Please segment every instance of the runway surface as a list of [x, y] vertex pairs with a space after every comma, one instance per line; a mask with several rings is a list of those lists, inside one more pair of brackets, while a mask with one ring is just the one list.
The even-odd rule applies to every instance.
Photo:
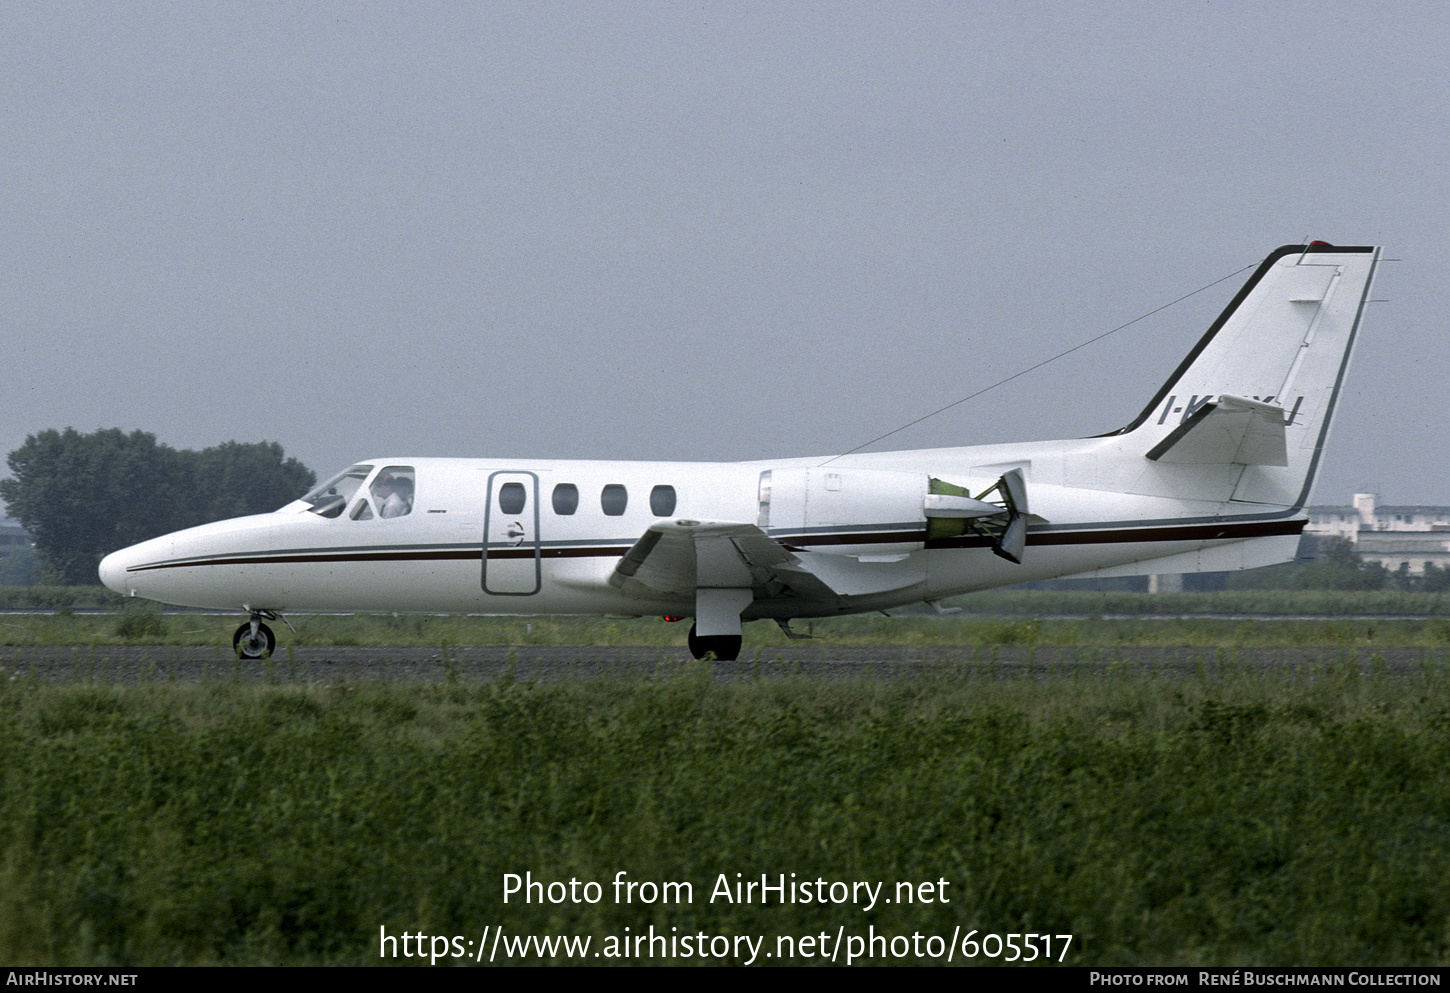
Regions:
[[307, 684], [371, 680], [398, 681], [485, 680], [504, 678], [541, 681], [669, 677], [704, 664], [718, 681], [779, 677], [819, 679], [1026, 678], [1042, 679], [1153, 673], [1175, 678], [1324, 669], [1353, 663], [1363, 674], [1408, 675], [1447, 665], [1447, 652], [1410, 648], [1269, 648], [1245, 649], [1126, 647], [1095, 648], [955, 647], [847, 647], [820, 643], [745, 650], [738, 661], [695, 663], [684, 649], [652, 647], [463, 646], [444, 650], [438, 647], [376, 647], [284, 646], [267, 662], [240, 662], [217, 646], [0, 647], [0, 678], [69, 682], [194, 682], [233, 680]]

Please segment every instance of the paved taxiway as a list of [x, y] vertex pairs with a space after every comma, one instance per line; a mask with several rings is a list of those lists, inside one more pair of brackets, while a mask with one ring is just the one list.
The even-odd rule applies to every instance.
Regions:
[[[694, 664], [684, 649], [645, 647], [465, 646], [443, 650], [437, 647], [282, 646], [269, 663], [239, 662], [219, 646], [0, 647], [0, 678], [103, 682], [232, 680], [307, 683], [367, 680], [422, 681], [499, 679], [544, 680], [657, 677], [678, 674]], [[738, 661], [708, 663], [714, 678], [722, 681], [766, 677], [799, 676], [813, 679], [1026, 678], [1069, 678], [1073, 676], [1156, 673], [1168, 678], [1337, 667], [1352, 661], [1364, 674], [1413, 675], [1427, 665], [1446, 666], [1447, 653], [1413, 648], [1291, 648], [1222, 649], [1135, 647], [1092, 648], [848, 647], [817, 643], [745, 650]]]

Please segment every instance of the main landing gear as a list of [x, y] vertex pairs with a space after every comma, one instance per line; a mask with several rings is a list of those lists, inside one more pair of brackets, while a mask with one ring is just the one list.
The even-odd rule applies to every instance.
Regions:
[[694, 658], [702, 659], [712, 652], [719, 661], [732, 661], [737, 659], [742, 648], [743, 640], [742, 635], [725, 635], [705, 637], [697, 635], [696, 626], [692, 624], [688, 636], [688, 646]]
[[250, 620], [242, 624], [235, 632], [233, 638], [233, 645], [239, 660], [261, 660], [271, 657], [277, 642], [274, 633], [261, 619], [274, 620], [277, 616], [273, 611], [253, 611]]

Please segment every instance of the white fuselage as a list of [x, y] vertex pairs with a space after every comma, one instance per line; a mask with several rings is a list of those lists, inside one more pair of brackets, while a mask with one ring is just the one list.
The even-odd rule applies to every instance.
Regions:
[[[1069, 453], [1062, 442], [862, 455], [821, 464], [825, 459], [748, 463], [617, 462], [462, 459], [377, 459], [368, 463], [374, 477], [386, 466], [408, 466], [417, 474], [412, 513], [394, 518], [321, 517], [300, 500], [271, 513], [210, 524], [143, 542], [108, 557], [100, 568], [105, 583], [121, 592], [169, 603], [223, 609], [473, 612], [532, 614], [693, 615], [694, 593], [623, 592], [609, 581], [621, 558], [650, 526], [666, 520], [750, 522], [814, 567], [841, 596], [809, 600], [792, 591], [759, 590], [743, 617], [807, 617], [880, 609], [1009, 584], [1118, 567], [1167, 555], [1251, 545], [1260, 549], [1264, 537], [1282, 537], [1267, 560], [1282, 558], [1283, 536], [1294, 542], [1304, 520], [1284, 507], [1229, 506], [1231, 486], [1194, 501], [1063, 484], [1073, 460], [1087, 460], [1100, 473], [1118, 446], [1108, 438], [1073, 442]], [[929, 541], [923, 500], [933, 476], [978, 493], [992, 486], [1006, 467], [1026, 472], [1032, 500], [1026, 552], [1020, 565], [1001, 558], [979, 536]], [[501, 489], [511, 481], [524, 490], [524, 506], [499, 508]], [[572, 512], [560, 514], [552, 495], [562, 483], [578, 493]], [[662, 491], [675, 497], [669, 505], [651, 498]]]

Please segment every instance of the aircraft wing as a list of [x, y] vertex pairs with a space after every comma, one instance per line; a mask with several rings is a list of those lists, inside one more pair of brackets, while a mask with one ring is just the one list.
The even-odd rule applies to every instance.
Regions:
[[694, 595], [698, 588], [748, 588], [767, 582], [771, 569], [791, 559], [791, 553], [753, 524], [723, 522], [669, 521], [652, 525], [621, 558], [610, 578], [610, 584], [624, 591], [645, 594]]
[[788, 550], [755, 524], [726, 522], [665, 521], [651, 526], [620, 560], [608, 581], [624, 593], [642, 597], [672, 596], [693, 597], [702, 589], [754, 590], [754, 597], [794, 596], [804, 600], [840, 605], [842, 598], [903, 589], [925, 582], [925, 565], [914, 555], [888, 556], [880, 561], [862, 561], [859, 557]]
[[1225, 465], [1230, 464], [1280, 466], [1288, 466], [1285, 411], [1280, 406], [1228, 395], [1221, 395], [1213, 402], [1203, 406], [1147, 453], [1147, 459], [1168, 463], [1206, 465]]

